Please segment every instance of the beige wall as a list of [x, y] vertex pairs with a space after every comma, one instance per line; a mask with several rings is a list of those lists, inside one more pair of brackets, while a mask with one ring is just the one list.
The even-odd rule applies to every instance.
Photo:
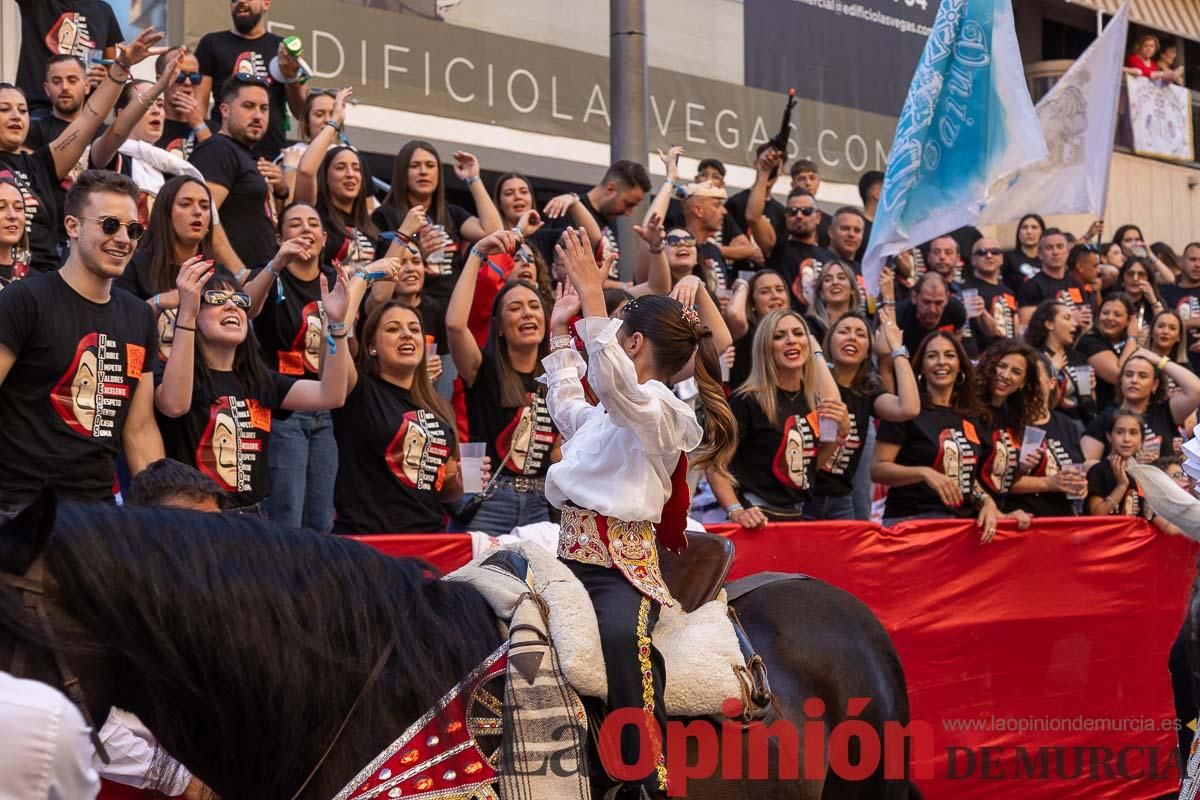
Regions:
[[[1200, 170], [1121, 153], [1114, 153], [1110, 174], [1106, 215], [1105, 238], [1106, 242], [1120, 225], [1130, 223], [1138, 224], [1148, 242], [1165, 241], [1179, 253], [1188, 242], [1200, 240]], [[1047, 224], [1082, 234], [1092, 221], [1090, 217], [1073, 215], [1047, 217]], [[1010, 247], [1015, 238], [1016, 222], [994, 228], [996, 236], [1004, 247]]]

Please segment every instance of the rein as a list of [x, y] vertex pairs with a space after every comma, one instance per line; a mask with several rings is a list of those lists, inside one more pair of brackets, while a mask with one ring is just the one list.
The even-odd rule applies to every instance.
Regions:
[[381, 676], [387, 662], [395, 648], [395, 640], [393, 637], [381, 653], [365, 683], [343, 719], [331, 742], [299, 788], [290, 800], [298, 800], [321, 769], [333, 751], [357, 709], [369, 691]]
[[[36, 615], [39, 621], [48, 646], [56, 662], [63, 690], [80, 712], [85, 722], [90, 727], [90, 739], [101, 761], [107, 765], [111, 761], [99, 736], [99, 728], [95, 725], [87, 705], [84, 693], [78, 678], [71, 669], [60, 647], [51, 621], [45, 607], [44, 565], [41, 555], [33, 561], [23, 576], [0, 575], [0, 581], [20, 591], [26, 610]], [[10, 673], [16, 677], [20, 677], [25, 665], [25, 643], [17, 642], [14, 646], [14, 652]]]

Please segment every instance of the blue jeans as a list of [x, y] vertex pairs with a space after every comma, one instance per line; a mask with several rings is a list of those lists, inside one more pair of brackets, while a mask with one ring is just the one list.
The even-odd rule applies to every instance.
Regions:
[[[509, 534], [513, 528], [524, 525], [549, 521], [548, 505], [543, 492], [518, 492], [511, 486], [502, 483], [496, 486], [494, 494], [483, 502], [473, 518], [464, 528], [471, 531], [481, 531], [493, 536]], [[472, 496], [468, 496], [463, 499], [465, 504]]]
[[817, 495], [803, 505], [803, 520], [808, 521], [831, 520], [849, 520], [857, 518], [855, 512], [852, 495]]
[[868, 423], [866, 436], [864, 440], [861, 459], [853, 483], [853, 518], [869, 521], [871, 517], [875, 486], [870, 477], [870, 468], [876, 444], [876, 427], [872, 418]]
[[334, 487], [338, 466], [338, 457], [330, 411], [315, 412], [293, 412], [288, 420], [273, 421], [268, 453], [272, 487], [271, 495], [266, 502], [270, 520], [294, 528], [307, 528], [321, 532], [330, 532], [334, 514]]

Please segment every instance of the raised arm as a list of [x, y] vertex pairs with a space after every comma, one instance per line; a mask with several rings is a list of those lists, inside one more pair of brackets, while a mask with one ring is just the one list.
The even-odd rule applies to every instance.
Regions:
[[185, 53], [185, 48], [178, 48], [170, 58], [158, 80], [148, 88], [140, 92], [134, 87], [134, 102], [130, 103], [119, 113], [114, 122], [92, 145], [91, 160], [93, 164], [106, 165], [110, 163], [138, 123], [175, 78], [178, 73], [180, 60]]
[[[639, 269], [644, 261], [648, 266], [640, 282], [629, 288], [629, 293], [635, 297], [647, 294], [668, 294], [671, 290], [671, 273], [664, 246], [665, 230], [658, 214], [649, 214], [643, 226], [634, 225], [633, 229], [645, 242], [647, 249], [644, 255], [648, 255], [648, 259], [639, 259]], [[603, 271], [608, 274], [607, 268]]]
[[879, 313], [880, 325], [876, 334], [877, 352], [882, 355], [886, 354], [892, 366], [894, 391], [880, 395], [875, 402], [873, 411], [876, 416], [884, 420], [896, 422], [904, 421], [914, 418], [920, 411], [920, 396], [914, 372], [908, 355], [892, 359], [890, 355], [901, 347], [903, 342], [902, 335], [895, 321], [894, 306], [882, 306]]
[[473, 384], [484, 356], [467, 324], [472, 305], [480, 267], [484, 259], [500, 253], [513, 253], [519, 241], [514, 233], [502, 230], [487, 236], [479, 241], [472, 247], [465, 265], [456, 283], [446, 310], [445, 318], [449, 350], [459, 374], [467, 387]]
[[175, 336], [172, 348], [172, 358], [168, 359], [164, 367], [162, 380], [154, 391], [154, 403], [159, 412], [170, 418], [182, 417], [190, 411], [193, 401], [195, 344], [197, 319], [200, 307], [200, 296], [202, 288], [214, 272], [213, 261], [197, 255], [182, 264], [177, 277], [177, 289], [179, 303], [175, 325]]
[[476, 242], [488, 235], [501, 230], [504, 223], [500, 214], [480, 177], [480, 166], [477, 158], [472, 154], [457, 150], [452, 156], [454, 160], [454, 171], [457, 177], [467, 183], [478, 215], [467, 220], [460, 229], [461, 236], [471, 242]]
[[297, 237], [283, 242], [270, 262], [248, 281], [244, 283], [243, 290], [251, 297], [251, 306], [247, 314], [252, 320], [260, 314], [276, 280], [289, 263], [294, 261], [307, 262], [312, 256], [305, 243]]
[[309, 203], [315, 203], [317, 199], [318, 173], [321, 164], [327, 152], [337, 141], [344, 129], [347, 113], [346, 101], [352, 93], [352, 88], [343, 88], [335, 97], [331, 117], [312, 140], [301, 159], [297, 168], [293, 196], [294, 201]]
[[120, 46], [120, 53], [109, 70], [108, 76], [91, 94], [85, 101], [81, 113], [50, 145], [58, 177], [64, 179], [82, 156], [84, 151], [94, 138], [95, 133], [114, 105], [127, 81], [131, 78], [131, 68], [149, 56], [161, 53], [165, 50], [154, 46], [164, 38], [165, 34], [155, 32], [153, 28], [146, 28], [129, 44]]
[[756, 161], [756, 178], [749, 195], [746, 210], [746, 220], [748, 232], [765, 256], [769, 256], [776, 245], [776, 233], [770, 220], [764, 214], [765, 206], [769, 198], [770, 175], [782, 162], [782, 152], [770, 147]]
[[572, 284], [567, 280], [557, 288], [555, 302], [550, 318], [551, 344], [552, 352], [543, 359], [547, 389], [546, 397], [548, 410], [563, 438], [569, 440], [593, 413], [604, 413], [588, 402], [583, 387], [581, 379], [587, 368], [586, 363], [574, 347], [570, 323], [580, 312], [580, 299]]
[[[336, 271], [336, 285], [332, 292], [328, 288], [328, 282], [322, 277], [320, 281], [322, 307], [327, 321], [322, 332], [325, 351], [319, 380], [300, 380], [293, 384], [282, 402], [283, 409], [294, 411], [320, 411], [339, 407], [344, 404], [348, 389], [349, 379], [350, 348], [347, 341], [347, 316], [350, 306], [351, 293], [349, 283], [343, 270]], [[361, 277], [355, 277], [356, 282], [365, 283]]]

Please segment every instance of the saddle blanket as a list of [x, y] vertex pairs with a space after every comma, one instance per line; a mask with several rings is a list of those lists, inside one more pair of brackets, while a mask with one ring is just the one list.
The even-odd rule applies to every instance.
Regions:
[[[580, 695], [606, 700], [609, 695], [597, 619], [585, 587], [555, 555], [535, 543], [519, 542], [508, 548], [524, 557], [530, 566], [530, 586], [521, 582], [499, 567], [484, 567], [481, 563], [497, 551], [485, 552], [444, 579], [470, 582], [486, 598], [498, 618], [508, 621], [519, 598], [531, 588], [544, 599], [549, 609], [549, 632], [565, 678]], [[679, 608], [663, 607], [651, 638], [663, 657], [666, 671], [665, 702], [669, 715], [690, 717], [718, 715], [726, 698], [742, 698], [742, 688], [734, 668], [746, 666], [727, 608], [723, 589], [719, 597], [687, 615]]]

